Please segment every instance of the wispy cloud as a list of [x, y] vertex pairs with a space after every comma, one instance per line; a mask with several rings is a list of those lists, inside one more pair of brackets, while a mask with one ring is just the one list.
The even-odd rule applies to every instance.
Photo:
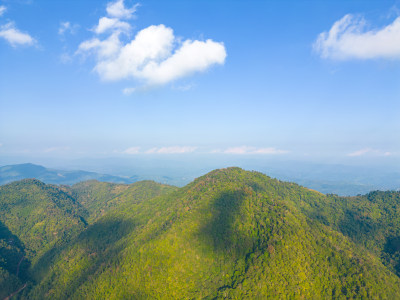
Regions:
[[155, 147], [150, 149], [145, 152], [147, 154], [179, 154], [190, 153], [194, 152], [197, 148], [198, 147], [188, 146], [173, 146], [171, 147]]
[[184, 85], [180, 85], [171, 87], [175, 90], [181, 91], [184, 92], [188, 91], [195, 87], [195, 84], [188, 84]]
[[68, 21], [64, 22], [61, 22], [59, 28], [58, 33], [59, 35], [63, 35], [68, 32], [72, 34], [75, 34], [77, 31], [79, 27], [79, 25], [77, 24], [72, 24]]
[[126, 148], [123, 152], [122, 150], [122, 153], [127, 154], [139, 154], [140, 152], [140, 147], [131, 147], [127, 149]]
[[391, 156], [392, 154], [391, 152], [379, 150], [377, 149], [368, 148], [364, 148], [347, 154], [347, 156], [352, 157], [357, 157], [366, 155], [385, 156]]
[[24, 33], [17, 29], [14, 23], [12, 22], [7, 23], [7, 24], [0, 26], [0, 38], [2, 38], [6, 40], [10, 45], [14, 47], [23, 45], [28, 46], [35, 44], [35, 39], [31, 37], [28, 33]]
[[100, 34], [110, 31], [115, 31], [128, 32], [131, 30], [131, 26], [128, 22], [121, 21], [115, 18], [114, 18], [103, 17], [99, 19], [99, 23], [98, 24], [94, 29], [95, 33]]
[[6, 10], [7, 8], [5, 6], [1, 5], [0, 8], [0, 16], [2, 16]]
[[47, 153], [62, 152], [69, 151], [70, 149], [70, 147], [66, 146], [57, 146], [53, 147], [50, 147], [45, 149], [44, 152]]
[[137, 8], [140, 4], [136, 4], [132, 7], [130, 8], [126, 8], [124, 4], [124, 0], [116, 0], [118, 1], [108, 3], [106, 8], [107, 14], [113, 17], [121, 19], [129, 19], [133, 17], [135, 12], [136, 12]]
[[286, 150], [283, 150], [272, 147], [260, 148], [248, 146], [240, 146], [238, 147], [231, 147], [224, 150], [220, 150], [218, 149], [211, 152], [214, 153], [235, 154], [239, 155], [250, 154], [261, 154], [268, 155], [285, 154], [290, 152]]
[[[123, 0], [118, 0], [107, 5], [107, 12], [108, 16], [100, 18], [98, 25], [93, 30], [98, 36], [82, 42], [78, 47], [77, 54], [95, 55], [96, 63], [94, 69], [103, 80], [110, 81], [129, 79], [136, 79], [148, 85], [162, 85], [198, 72], [204, 71], [213, 65], [224, 64], [226, 56], [225, 44], [209, 39], [204, 41], [196, 40], [185, 40], [175, 37], [172, 29], [162, 24], [158, 25], [152, 25], [137, 32], [134, 38], [127, 42], [121, 41], [121, 34], [129, 38], [132, 31], [131, 25], [122, 19], [131, 19], [136, 11], [137, 5], [131, 8], [125, 8]], [[98, 35], [108, 33], [108, 37], [102, 38]]]
[[321, 33], [314, 44], [314, 50], [322, 56], [320, 57], [339, 60], [354, 59], [368, 59], [379, 58], [400, 59], [400, 17], [398, 17], [390, 24], [383, 28], [377, 29], [366, 30], [366, 26], [367, 22], [363, 18], [348, 14], [341, 19], [335, 22], [329, 31]]
[[130, 95], [134, 93], [137, 89], [133, 87], [126, 87], [128, 88], [124, 88], [122, 92], [123, 92], [124, 95]]

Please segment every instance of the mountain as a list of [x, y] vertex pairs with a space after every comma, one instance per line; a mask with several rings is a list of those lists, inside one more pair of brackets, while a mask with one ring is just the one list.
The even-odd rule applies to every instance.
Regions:
[[[7, 220], [10, 207], [2, 215], [0, 231], [4, 242], [0, 253], [4, 253], [4, 244], [10, 250], [7, 259], [0, 266], [0, 285], [16, 293], [19, 299], [93, 299], [204, 298], [208, 299], [231, 298], [265, 299], [288, 298], [366, 298], [395, 299], [400, 293], [399, 263], [400, 251], [400, 192], [372, 192], [364, 196], [344, 197], [325, 195], [289, 182], [282, 182], [257, 172], [251, 172], [236, 168], [214, 170], [182, 188], [176, 188], [147, 181], [126, 185], [89, 181], [70, 186], [47, 185], [35, 180], [25, 180], [0, 187], [1, 210], [11, 203], [16, 206]], [[25, 219], [15, 217], [21, 211], [34, 211], [51, 203], [58, 203], [73, 224], [74, 217], [82, 221], [82, 226], [66, 228], [69, 233], [64, 240], [48, 241], [44, 251], [37, 250], [38, 255], [26, 260], [24, 275], [16, 276], [16, 263], [21, 255], [29, 256], [31, 241], [28, 236], [37, 236], [42, 242], [45, 230], [38, 233], [27, 230], [53, 218], [54, 213], [43, 213], [44, 220], [33, 223], [29, 213]], [[29, 195], [26, 205], [21, 198], [23, 194]]]
[[130, 184], [138, 180], [135, 176], [129, 178], [127, 177], [121, 177], [79, 170], [75, 171], [58, 170], [46, 168], [42, 166], [26, 163], [27, 164], [9, 165], [0, 167], [0, 185], [2, 185], [14, 181], [30, 178], [34, 178], [42, 181], [46, 183], [71, 185], [79, 182], [89, 180], [94, 180]]
[[[386, 267], [377, 252], [369, 249], [345, 232], [343, 220], [347, 220], [350, 227], [357, 218], [346, 218], [346, 212], [351, 211], [341, 201], [354, 201], [354, 207], [360, 207], [360, 214], [372, 196], [353, 198], [335, 198], [301, 187], [296, 184], [281, 182], [256, 172], [249, 172], [236, 168], [215, 170], [184, 187], [150, 199], [122, 202], [95, 221], [68, 243], [43, 257], [32, 269], [37, 284], [30, 289], [22, 292], [23, 297], [38, 299], [49, 297], [53, 299], [112, 298], [291, 298], [353, 298], [357, 297], [380, 298], [395, 298], [400, 292], [400, 279], [390, 268]], [[334, 218], [339, 218], [338, 223], [330, 222]], [[394, 202], [398, 205], [397, 197]]]

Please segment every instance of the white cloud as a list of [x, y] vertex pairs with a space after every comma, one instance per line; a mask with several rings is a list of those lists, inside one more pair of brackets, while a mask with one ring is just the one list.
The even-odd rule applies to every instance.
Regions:
[[[226, 53], [224, 45], [211, 40], [203, 41], [196, 41], [187, 40], [172, 54], [172, 50], [175, 40], [172, 29], [161, 25], [157, 26], [153, 25], [140, 31], [131, 42], [119, 48], [120, 42], [118, 37], [114, 34], [115, 39], [113, 43], [115, 51], [109, 55], [100, 55], [101, 59], [98, 60], [95, 69], [102, 79], [107, 80], [118, 80], [130, 78], [135, 78], [144, 80], [150, 84], [164, 84], [189, 75], [195, 72], [203, 71], [215, 64], [223, 64], [226, 57]], [[99, 53], [103, 53], [103, 47], [98, 47]], [[80, 47], [81, 50], [85, 42]]]
[[242, 155], [247, 154], [262, 154], [267, 155], [284, 154], [289, 152], [290, 151], [277, 149], [273, 147], [261, 148], [246, 146], [241, 146], [237, 147], [232, 147], [222, 151], [218, 150], [213, 151], [212, 153], [236, 154]]
[[369, 148], [364, 148], [347, 154], [347, 156], [353, 157], [357, 157], [366, 155], [385, 156], [391, 156], [392, 154], [391, 152], [385, 151]]
[[190, 153], [194, 152], [197, 148], [198, 147], [186, 146], [173, 146], [171, 147], [155, 147], [150, 149], [145, 152], [148, 154], [179, 154]]
[[107, 14], [113, 18], [105, 17], [101, 18], [94, 30], [97, 34], [110, 32], [110, 37], [103, 39], [95, 38], [82, 42], [76, 52], [82, 54], [88, 53], [96, 56], [96, 64], [94, 69], [103, 80], [111, 81], [129, 79], [137, 79], [149, 85], [161, 85], [190, 75], [196, 72], [203, 72], [213, 65], [225, 63], [226, 55], [225, 44], [209, 39], [205, 41], [193, 40], [186, 40], [182, 42], [180, 38], [175, 37], [172, 29], [162, 24], [158, 25], [152, 25], [139, 31], [133, 39], [125, 43], [120, 40], [121, 33], [130, 34], [132, 29], [130, 25], [119, 18], [127, 18], [135, 12], [136, 6], [130, 9], [125, 8], [122, 0], [107, 4]]
[[7, 8], [5, 6], [1, 5], [0, 8], [0, 16], [2, 16], [6, 10]]
[[26, 46], [32, 45], [35, 43], [35, 39], [32, 38], [29, 34], [19, 31], [12, 22], [10, 22], [5, 25], [1, 26], [0, 27], [0, 37], [3, 38], [10, 43], [13, 47], [21, 45], [28, 45]]
[[366, 26], [366, 21], [362, 18], [356, 18], [355, 16], [348, 14], [333, 24], [332, 28], [327, 32], [321, 33], [314, 44], [314, 49], [324, 58], [328, 58], [340, 60], [353, 59], [364, 59], [383, 58], [400, 59], [400, 17], [397, 17], [392, 23], [381, 29], [365, 30]]
[[82, 42], [79, 46], [77, 53], [83, 53], [87, 52], [90, 53], [94, 53], [99, 61], [112, 57], [118, 53], [121, 47], [121, 43], [118, 37], [119, 33], [115, 33], [111, 35], [106, 39], [101, 41], [97, 38], [93, 38], [93, 39]]
[[136, 10], [139, 5], [140, 4], [137, 4], [130, 8], [125, 8], [124, 1], [125, 0], [116, 0], [118, 1], [108, 3], [107, 6], [106, 10], [109, 16], [121, 19], [130, 19], [136, 11]]
[[122, 153], [127, 154], [139, 154], [140, 147], [131, 147], [127, 149], [122, 152]]
[[139, 71], [139, 77], [142, 77], [146, 79], [151, 83], [156, 84], [164, 84], [173, 80], [187, 76], [195, 72], [204, 71], [213, 64], [223, 64], [225, 60], [226, 56], [224, 44], [215, 42], [210, 39], [206, 41], [196, 41], [186, 40], [183, 44], [174, 54], [167, 59], [159, 63], [152, 61], [145, 65], [141, 71]]
[[131, 28], [130, 24], [126, 22], [121, 21], [115, 18], [114, 18], [103, 17], [99, 19], [99, 23], [98, 24], [94, 29], [94, 30], [97, 34], [101, 34], [112, 30], [119, 30], [123, 32], [129, 32]]

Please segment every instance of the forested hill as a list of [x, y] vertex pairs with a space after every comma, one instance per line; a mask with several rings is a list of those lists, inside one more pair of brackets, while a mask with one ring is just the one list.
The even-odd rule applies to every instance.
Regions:
[[[338, 298], [367, 298], [394, 299], [400, 295], [399, 262], [400, 246], [400, 192], [374, 192], [360, 197], [342, 197], [321, 194], [292, 183], [282, 182], [256, 172], [250, 172], [237, 168], [214, 170], [180, 189], [151, 182], [143, 182], [130, 185], [117, 185], [91, 181], [68, 187], [49, 186], [37, 181], [29, 182], [24, 181], [0, 187], [0, 207], [18, 206], [17, 211], [35, 207], [22, 204], [24, 197], [40, 202], [40, 196], [46, 204], [60, 193], [59, 205], [71, 219], [67, 222], [77, 225], [69, 231], [68, 238], [47, 243], [42, 250], [31, 251], [28, 236], [30, 231], [23, 229], [26, 221], [34, 228], [39, 221], [29, 218], [8, 218], [5, 223], [7, 213], [1, 212], [4, 234], [2, 247], [19, 254], [29, 250], [32, 254], [23, 277], [16, 276], [12, 263], [3, 258], [0, 268], [5, 275], [0, 278], [0, 285], [12, 290], [27, 282], [27, 286], [15, 296], [22, 299], [118, 299], [235, 298], [261, 299], [298, 298], [315, 299]], [[18, 243], [8, 243], [11, 235]], [[46, 213], [44, 219], [52, 219], [52, 214]], [[46, 235], [44, 230], [36, 234]]]

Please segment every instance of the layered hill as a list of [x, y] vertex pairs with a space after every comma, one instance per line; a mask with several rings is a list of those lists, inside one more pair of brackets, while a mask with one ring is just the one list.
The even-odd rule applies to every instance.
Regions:
[[60, 184], [71, 185], [82, 181], [93, 180], [105, 181], [109, 182], [130, 184], [135, 182], [139, 179], [134, 176], [129, 178], [91, 172], [79, 170], [69, 171], [46, 168], [42, 166], [29, 163], [24, 164], [10, 165], [0, 167], [0, 185], [24, 179], [34, 178], [49, 184]]
[[[87, 228], [61, 247], [55, 247], [47, 253], [31, 268], [36, 284], [20, 293], [20, 298], [39, 299], [49, 298], [56, 299], [136, 298], [140, 299], [157, 298], [171, 299], [180, 298], [247, 298], [251, 299], [302, 298], [371, 298], [394, 299], [400, 294], [400, 279], [391, 268], [384, 265], [379, 240], [384, 234], [369, 237], [375, 246], [369, 249], [363, 225], [360, 225], [361, 239], [348, 228], [355, 222], [362, 224], [368, 219], [369, 202], [373, 203], [377, 197], [369, 195], [355, 199], [327, 196], [291, 183], [281, 182], [256, 172], [249, 172], [236, 168], [215, 170], [184, 187], [153, 198], [129, 201], [128, 188], [112, 199], [123, 199], [122, 194], [126, 195], [126, 201], [115, 201], [115, 207], [97, 218]], [[395, 222], [388, 224], [381, 221], [382, 232], [395, 232], [398, 228]], [[399, 207], [398, 195], [394, 193], [392, 206]], [[358, 218], [356, 212], [367, 219]], [[391, 248], [397, 250], [395, 241]], [[381, 209], [386, 210], [383, 200]], [[110, 201], [99, 201], [104, 204]]]

